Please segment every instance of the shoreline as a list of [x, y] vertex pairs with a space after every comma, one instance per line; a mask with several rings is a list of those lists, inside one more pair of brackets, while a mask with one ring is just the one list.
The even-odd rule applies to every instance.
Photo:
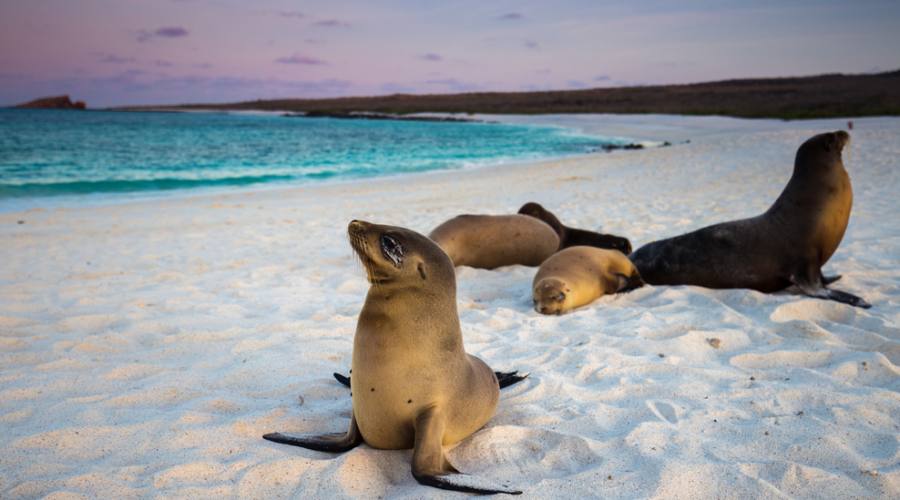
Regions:
[[[309, 179], [299, 178], [290, 180], [262, 182], [240, 185], [181, 187], [166, 189], [153, 189], [117, 192], [93, 192], [0, 198], [0, 213], [13, 213], [44, 209], [105, 206], [157, 201], [194, 196], [211, 196], [244, 191], [248, 192], [298, 188], [304, 186], [368, 182], [374, 179], [393, 179], [435, 173], [450, 173], [504, 166], [527, 165], [615, 152], [621, 150], [637, 150], [652, 147], [664, 147], [672, 145], [668, 141], [636, 140], [623, 137], [612, 137], [580, 131], [575, 128], [553, 123], [535, 123], [531, 121], [504, 121], [508, 116], [493, 116], [468, 120], [449, 120], [440, 114], [428, 114], [426, 122], [458, 122], [535, 127], [546, 127], [561, 130], [563, 134], [581, 135], [604, 141], [595, 151], [565, 154], [537, 153], [532, 157], [498, 157], [420, 171], [400, 173], [396, 172], [380, 173], [359, 177], [338, 177], [323, 179]], [[242, 115], [247, 114], [284, 117], [281, 112], [198, 110], [176, 110], [172, 113], [205, 113]], [[351, 119], [369, 119], [355, 116]], [[310, 117], [313, 119], [334, 117]], [[14, 205], [25, 205], [21, 209]], [[153, 110], [145, 112], [166, 112]]]

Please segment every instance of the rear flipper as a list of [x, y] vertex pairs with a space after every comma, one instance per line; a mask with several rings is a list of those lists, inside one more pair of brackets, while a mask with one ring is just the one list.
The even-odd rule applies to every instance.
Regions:
[[[528, 377], [528, 374], [522, 375], [518, 375], [518, 371], [514, 371], [510, 372], [494, 372], [497, 378], [500, 389], [510, 386]], [[339, 373], [333, 373], [334, 378], [340, 383], [348, 388], [352, 388], [350, 378]]]
[[279, 433], [270, 433], [263, 436], [264, 439], [278, 443], [296, 446], [318, 451], [337, 453], [349, 451], [363, 442], [362, 437], [355, 420], [355, 417], [351, 417], [350, 428], [346, 433], [329, 434], [316, 436], [296, 436]]
[[493, 485], [474, 477], [459, 473], [449, 462], [444, 454], [442, 443], [445, 430], [445, 423], [444, 416], [437, 407], [432, 406], [421, 412], [416, 419], [415, 426], [415, 439], [412, 468], [412, 473], [416, 480], [421, 484], [443, 489], [478, 494], [489, 494], [504, 493], [518, 495], [523, 492], [505, 486]]
[[841, 276], [831, 277], [822, 277], [821, 273], [818, 273], [818, 279], [806, 279], [792, 275], [791, 280], [806, 296], [828, 300], [832, 300], [854, 306], [868, 309], [872, 306], [867, 301], [860, 297], [840, 290], [826, 288], [826, 284], [836, 281]]

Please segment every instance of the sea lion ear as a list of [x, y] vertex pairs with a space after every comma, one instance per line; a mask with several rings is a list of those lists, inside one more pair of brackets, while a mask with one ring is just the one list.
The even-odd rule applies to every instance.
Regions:
[[419, 262], [417, 265], [417, 270], [422, 279], [423, 280], [427, 280], [427, 276], [425, 271], [425, 267], [423, 262]]

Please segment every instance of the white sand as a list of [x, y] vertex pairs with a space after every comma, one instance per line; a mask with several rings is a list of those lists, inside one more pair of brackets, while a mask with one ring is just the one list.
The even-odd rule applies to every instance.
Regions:
[[[267, 442], [259, 437], [269, 431], [320, 432], [345, 431], [351, 407], [348, 391], [331, 379], [331, 372], [348, 370], [356, 318], [368, 286], [345, 238], [345, 226], [353, 217], [425, 231], [461, 212], [509, 213], [530, 199], [544, 203], [567, 223], [628, 236], [636, 246], [719, 221], [754, 215], [768, 207], [788, 180], [796, 147], [810, 135], [843, 127], [845, 120], [784, 123], [713, 118], [592, 116], [537, 118], [595, 132], [647, 140], [692, 141], [667, 148], [596, 155], [563, 161], [322, 186], [192, 197], [101, 207], [54, 209], [0, 214], [0, 498], [242, 497], [247, 498], [365, 496], [416, 497], [460, 496], [418, 485], [410, 474], [410, 451], [377, 451], [364, 445], [340, 457]], [[530, 379], [503, 392], [498, 413], [485, 428], [448, 453], [458, 469], [523, 488], [527, 497], [681, 498], [900, 497], [900, 137], [900, 119], [859, 119], [845, 160], [857, 195], [847, 236], [825, 271], [845, 276], [836, 286], [867, 298], [874, 306], [870, 311], [794, 295], [679, 287], [647, 287], [623, 296], [608, 297], [563, 317], [543, 317], [530, 310], [530, 284], [535, 268], [514, 267], [493, 271], [460, 269], [458, 299], [466, 347], [497, 369], [531, 371]]]

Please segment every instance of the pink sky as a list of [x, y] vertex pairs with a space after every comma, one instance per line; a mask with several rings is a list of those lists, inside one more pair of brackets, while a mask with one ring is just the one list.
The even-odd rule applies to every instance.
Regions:
[[125, 104], [237, 101], [260, 98], [365, 95], [401, 92], [436, 93], [482, 90], [528, 90], [690, 82], [743, 77], [882, 71], [900, 68], [900, 1], [709, 2], [497, 1], [430, 2], [396, 1], [319, 2], [206, 0], [0, 0], [0, 105], [15, 104], [38, 96], [66, 93], [95, 107]]

